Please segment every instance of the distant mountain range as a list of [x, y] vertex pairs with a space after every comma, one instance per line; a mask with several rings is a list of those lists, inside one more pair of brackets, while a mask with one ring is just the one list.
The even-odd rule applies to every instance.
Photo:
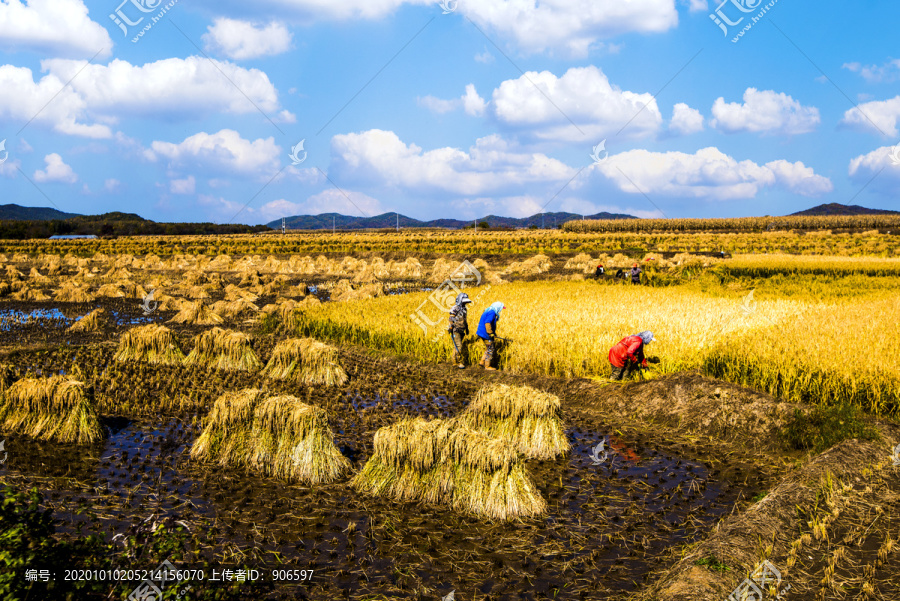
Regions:
[[[475, 220], [439, 219], [423, 221], [399, 215], [399, 227], [404, 228], [438, 228], [459, 229], [472, 226], [476, 222], [480, 225], [485, 221], [491, 228], [526, 228], [532, 226], [540, 228], [553, 228], [567, 221], [582, 219], [582, 215], [563, 212], [538, 214], [523, 218], [515, 218], [490, 215]], [[315, 230], [320, 229], [372, 229], [395, 228], [398, 224], [398, 213], [386, 213], [371, 217], [356, 217], [333, 213], [326, 213], [318, 215], [299, 215], [285, 218], [285, 228], [290, 229]], [[632, 215], [602, 212], [597, 214], [584, 216], [585, 219], [634, 219]], [[266, 224], [271, 228], [280, 229], [283, 222], [279, 219]]]
[[816, 206], [809, 209], [791, 214], [791, 216], [819, 216], [842, 215], [873, 215], [900, 214], [900, 212], [896, 211], [876, 209], [871, 209], [856, 205], [845, 205], [837, 203], [829, 203]]
[[26, 207], [15, 204], [0, 205], [0, 220], [41, 220], [64, 219], [80, 216], [79, 214], [71, 213], [66, 213], [53, 208], [39, 207]]

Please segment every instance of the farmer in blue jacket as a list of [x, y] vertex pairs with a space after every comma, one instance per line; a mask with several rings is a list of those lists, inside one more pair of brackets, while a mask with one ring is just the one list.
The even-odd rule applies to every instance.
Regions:
[[502, 302], [495, 302], [484, 311], [480, 319], [476, 334], [485, 342], [486, 350], [480, 363], [487, 370], [496, 370], [492, 365], [495, 348], [495, 341], [500, 313], [505, 307]]

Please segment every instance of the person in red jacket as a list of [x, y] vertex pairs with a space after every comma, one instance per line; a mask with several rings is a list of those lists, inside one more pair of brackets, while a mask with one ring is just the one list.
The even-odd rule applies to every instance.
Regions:
[[648, 366], [644, 353], [644, 346], [655, 340], [651, 331], [644, 332], [623, 338], [610, 351], [608, 357], [611, 367], [611, 379], [620, 380], [629, 378], [635, 371]]

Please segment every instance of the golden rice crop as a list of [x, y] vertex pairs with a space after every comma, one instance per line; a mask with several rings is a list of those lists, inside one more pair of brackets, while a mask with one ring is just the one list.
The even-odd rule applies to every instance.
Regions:
[[106, 314], [106, 310], [101, 307], [92, 311], [78, 320], [69, 327], [67, 331], [74, 332], [88, 332], [101, 330], [103, 326], [103, 320]]
[[201, 301], [185, 301], [182, 303], [178, 313], [169, 320], [168, 323], [181, 323], [197, 325], [214, 325], [223, 323], [224, 319], [218, 314], [213, 311]]
[[87, 288], [70, 282], [66, 282], [54, 292], [54, 300], [61, 302], [86, 303], [95, 301], [95, 297], [91, 295]]
[[242, 466], [282, 479], [315, 484], [332, 482], [340, 478], [350, 467], [350, 462], [342, 455], [333, 442], [333, 434], [327, 422], [327, 414], [323, 409], [305, 404], [293, 396], [267, 396], [259, 389], [246, 389], [236, 392], [227, 392], [218, 398], [206, 419], [204, 428], [191, 450], [191, 457], [198, 460], [216, 461], [220, 465]]
[[262, 371], [262, 375], [270, 378], [283, 380], [290, 379], [305, 384], [343, 385], [349, 378], [340, 364], [337, 349], [331, 346], [310, 338], [292, 338], [280, 341], [273, 350], [270, 360]]
[[459, 417], [463, 423], [492, 437], [507, 439], [526, 457], [538, 459], [552, 459], [569, 451], [570, 446], [562, 424], [560, 399], [554, 395], [526, 386], [511, 386], [503, 384], [485, 386], [477, 392], [474, 398]]
[[5, 431], [21, 433], [42, 440], [50, 440], [59, 442], [92, 443], [102, 439], [102, 434], [93, 400], [83, 382], [61, 376], [55, 376], [48, 378], [25, 378], [14, 383], [4, 392], [2, 405], [0, 409], [0, 423]]
[[257, 371], [262, 367], [262, 363], [252, 348], [252, 338], [247, 334], [215, 327], [195, 336], [193, 349], [184, 360], [184, 365], [199, 365], [214, 369], [219, 369], [233, 371]]
[[500, 520], [540, 515], [546, 511], [546, 504], [534, 485], [512, 443], [500, 438], [492, 438], [484, 433], [470, 428], [455, 419], [415, 419], [405, 419], [377, 430], [374, 442], [374, 452], [360, 473], [350, 483], [358, 492], [385, 497], [398, 501], [419, 501], [450, 506], [454, 510]]
[[145, 361], [152, 364], [174, 365], [183, 363], [184, 356], [172, 331], [164, 326], [156, 324], [149, 324], [130, 329], [122, 335], [115, 358], [116, 361]]

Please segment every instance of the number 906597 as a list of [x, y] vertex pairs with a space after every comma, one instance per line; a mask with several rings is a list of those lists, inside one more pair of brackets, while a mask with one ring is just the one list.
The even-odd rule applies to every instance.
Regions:
[[272, 577], [274, 581], [290, 581], [299, 582], [312, 580], [314, 570], [310, 569], [276, 569], [272, 571]]

